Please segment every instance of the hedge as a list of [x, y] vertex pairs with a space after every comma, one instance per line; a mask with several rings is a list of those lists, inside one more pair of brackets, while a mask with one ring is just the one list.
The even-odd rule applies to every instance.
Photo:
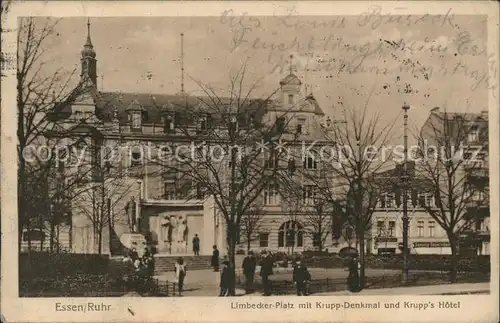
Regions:
[[[409, 265], [412, 270], [450, 271], [451, 266], [451, 255], [409, 255]], [[398, 255], [388, 256], [366, 255], [365, 260], [365, 264], [367, 268], [380, 269], [401, 269], [403, 266], [403, 255]], [[475, 256], [473, 257], [463, 257], [459, 259], [458, 267], [458, 271], [465, 272], [481, 272], [486, 273], [490, 272], [490, 256]], [[346, 259], [335, 254], [329, 256], [304, 258], [304, 262], [310, 267], [331, 268], [342, 268], [347, 266]]]
[[29, 261], [25, 255], [21, 255], [20, 267], [19, 288], [20, 296], [35, 297], [40, 296], [57, 297], [71, 296], [75, 297], [82, 296], [119, 296], [132, 291], [142, 294], [156, 292], [156, 284], [150, 272], [145, 269], [138, 272], [134, 268], [132, 264], [119, 261], [110, 261], [109, 258], [95, 255], [84, 255], [64, 253], [59, 254], [37, 253], [32, 253]]
[[108, 256], [104, 255], [88, 254], [78, 254], [63, 252], [59, 253], [37, 252], [32, 251], [30, 254], [22, 253], [19, 256], [19, 271], [20, 277], [29, 277], [33, 276], [40, 277], [54, 277], [70, 276], [80, 274], [103, 274], [108, 272], [109, 265], [110, 261]]

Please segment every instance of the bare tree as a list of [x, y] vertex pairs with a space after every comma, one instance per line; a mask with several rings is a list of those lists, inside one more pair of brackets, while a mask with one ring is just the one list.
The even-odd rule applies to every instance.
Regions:
[[[219, 94], [209, 85], [196, 81], [203, 95], [196, 98], [188, 97], [181, 103], [172, 103], [163, 110], [167, 116], [168, 126], [175, 134], [183, 136], [183, 142], [169, 151], [174, 153], [168, 158], [157, 158], [164, 174], [172, 172], [179, 173], [184, 181], [189, 181], [191, 187], [202, 188], [205, 194], [213, 197], [215, 204], [223, 218], [227, 229], [228, 257], [231, 267], [235, 268], [235, 250], [238, 234], [245, 216], [256, 203], [262, 203], [264, 199], [274, 199], [276, 190], [265, 191], [271, 187], [279, 186], [283, 169], [280, 161], [285, 152], [277, 148], [281, 139], [294, 139], [294, 134], [287, 134], [287, 125], [284, 119], [285, 111], [277, 109], [272, 97], [278, 89], [256, 99], [252, 98], [259, 82], [254, 83], [247, 87], [245, 83], [246, 64], [230, 78], [229, 87], [224, 90], [224, 95]], [[262, 117], [269, 111], [276, 111], [275, 120], [267, 120]], [[182, 147], [186, 142], [190, 144], [190, 148]], [[234, 296], [234, 285], [229, 292]], [[168, 118], [173, 115], [173, 120]]]
[[[19, 162], [18, 177], [19, 247], [22, 240], [22, 233], [25, 228], [29, 230], [30, 226], [30, 217], [32, 213], [28, 212], [29, 204], [34, 198], [27, 195], [34, 192], [27, 187], [28, 177], [39, 175], [40, 167], [27, 167], [27, 162], [25, 158], [26, 148], [35, 145], [43, 144], [44, 133], [57, 126], [50, 120], [50, 110], [59, 102], [65, 101], [70, 94], [68, 88], [74, 72], [66, 73], [60, 70], [54, 71], [49, 70], [50, 61], [47, 50], [50, 46], [50, 39], [56, 36], [55, 27], [58, 21], [51, 19], [21, 18], [19, 22], [19, 30], [17, 40], [17, 107], [18, 117], [17, 122], [18, 158]], [[30, 249], [31, 242], [28, 234], [28, 245]]]
[[111, 239], [112, 229], [119, 219], [114, 216], [117, 212], [122, 212], [118, 207], [123, 204], [123, 200], [131, 190], [135, 182], [127, 177], [127, 170], [120, 165], [111, 161], [116, 155], [114, 150], [103, 150], [99, 145], [93, 147], [94, 157], [91, 161], [86, 163], [81, 161], [77, 171], [87, 175], [85, 179], [79, 182], [77, 194], [72, 197], [74, 210], [82, 214], [88, 219], [93, 231], [94, 243], [97, 248], [98, 254], [102, 254], [103, 242], [103, 233], [105, 229], [109, 229], [109, 238]]
[[361, 277], [360, 286], [364, 287], [365, 271], [364, 261], [366, 233], [370, 230], [375, 207], [380, 197], [381, 189], [385, 184], [375, 178], [375, 174], [383, 170], [392, 162], [394, 152], [387, 148], [390, 139], [394, 139], [392, 132], [396, 119], [390, 121], [382, 120], [381, 114], [369, 115], [369, 104], [373, 88], [362, 107], [358, 108], [349, 103], [349, 99], [339, 97], [338, 106], [342, 108], [342, 114], [337, 121], [327, 120], [324, 129], [325, 142], [336, 148], [323, 154], [320, 164], [323, 172], [331, 175], [332, 181], [328, 182], [304, 171], [301, 175], [313, 182], [317, 183], [318, 196], [327, 201], [339, 212], [343, 212], [344, 226], [355, 228], [355, 237], [359, 244], [359, 252], [361, 267], [360, 273]]
[[259, 206], [255, 206], [248, 210], [242, 218], [240, 225], [241, 225], [240, 230], [240, 234], [243, 238], [243, 242], [246, 243], [247, 251], [250, 251], [251, 247], [251, 242], [255, 241], [260, 236], [258, 235], [262, 228], [263, 220], [265, 214], [263, 209]]
[[488, 196], [489, 192], [486, 160], [488, 149], [488, 142], [487, 119], [473, 114], [456, 114], [444, 112], [440, 113], [432, 113], [418, 136], [420, 147], [417, 153], [418, 166], [416, 170], [416, 176], [427, 184], [425, 193], [430, 193], [434, 198], [434, 204], [423, 204], [425, 210], [439, 225], [446, 232], [451, 248], [451, 258], [450, 281], [455, 282], [457, 278], [457, 271], [459, 256], [459, 247], [460, 237], [471, 228], [472, 224], [480, 219], [476, 217], [479, 209], [488, 205], [489, 201]]

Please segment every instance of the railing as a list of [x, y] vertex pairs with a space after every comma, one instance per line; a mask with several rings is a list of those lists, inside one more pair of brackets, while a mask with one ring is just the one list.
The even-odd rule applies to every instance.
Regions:
[[155, 288], [156, 290], [154, 292], [155, 296], [164, 297], [173, 297], [180, 296], [179, 290], [178, 288], [178, 284], [174, 282], [165, 281], [161, 281], [157, 279], [155, 279]]

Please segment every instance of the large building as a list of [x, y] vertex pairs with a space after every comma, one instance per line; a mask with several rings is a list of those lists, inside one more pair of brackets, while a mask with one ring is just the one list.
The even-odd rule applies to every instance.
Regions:
[[[97, 54], [92, 44], [89, 24], [89, 33], [81, 55], [81, 81], [66, 101], [56, 104], [49, 118], [61, 130], [52, 132], [49, 138], [59, 138], [60, 142], [82, 148], [91, 147], [83, 162], [77, 165], [65, 164], [64, 173], [80, 174], [85, 191], [72, 199], [69, 224], [67, 246], [72, 252], [121, 254], [125, 248], [149, 246], [158, 254], [191, 254], [193, 237], [196, 233], [201, 241], [201, 254], [210, 254], [215, 244], [224, 252], [226, 241], [226, 225], [214, 197], [206, 194], [207, 189], [164, 165], [152, 162], [157, 155], [149, 159], [145, 158], [144, 147], [153, 147], [157, 154], [163, 144], [182, 145], [196, 138], [201, 142], [211, 138], [205, 136], [225, 116], [207, 111], [209, 98], [189, 95], [183, 91], [175, 94], [124, 93], [97, 91]], [[351, 243], [339, 236], [332, 237], [329, 227], [325, 236], [318, 237], [303, 219], [306, 214], [314, 211], [315, 190], [302, 176], [302, 192], [286, 200], [282, 194], [284, 190], [271, 183], [264, 188], [256, 202], [259, 211], [264, 215], [250, 238], [241, 232], [237, 238], [241, 249], [299, 252], [314, 248], [320, 238], [322, 248], [337, 251]], [[253, 105], [234, 119], [234, 127], [245, 128], [257, 123], [267, 125], [268, 129], [283, 128], [283, 141], [304, 143], [325, 140], [324, 134], [332, 125], [331, 119], [327, 118], [313, 95], [305, 92], [301, 81], [291, 70], [277, 85], [278, 91], [269, 99], [252, 99]], [[317, 172], [320, 166], [316, 156], [302, 156], [302, 161], [293, 164], [305, 171]], [[266, 168], [289, 169], [291, 159], [271, 161], [264, 158]], [[103, 147], [109, 148], [120, 157], [111, 159], [104, 165], [96, 163], [105, 159]], [[230, 98], [222, 98], [220, 105], [228, 107], [229, 118], [234, 104]], [[232, 129], [219, 127], [217, 140], [222, 140]], [[291, 148], [299, 152], [302, 148], [297, 145]], [[241, 115], [250, 117], [239, 120]]]
[[[442, 111], [434, 107], [420, 132], [421, 146], [430, 156], [435, 153], [440, 154], [450, 150], [442, 147], [448, 143], [464, 150], [457, 149], [459, 161], [455, 176], [451, 176], [457, 191], [452, 198], [464, 214], [463, 219], [470, 224], [462, 230], [459, 252], [469, 252], [486, 255], [490, 255], [490, 229], [488, 157], [488, 111], [480, 113], [453, 113]], [[451, 248], [446, 232], [428, 212], [427, 208], [438, 208], [436, 201], [435, 188], [425, 184], [430, 177], [420, 176], [414, 167], [419, 167], [418, 162], [408, 162], [408, 174], [410, 179], [408, 211], [409, 219], [409, 247], [414, 254], [451, 254]], [[401, 186], [393, 185], [383, 195], [373, 216], [372, 234], [373, 240], [373, 253], [401, 253], [403, 242], [403, 220], [402, 191]], [[403, 177], [403, 165], [398, 165], [395, 169], [379, 175], [385, 178], [398, 179]], [[450, 187], [443, 187], [443, 195], [447, 197], [451, 195]], [[471, 187], [472, 196], [468, 196], [465, 187]], [[444, 148], [439, 152], [439, 147]]]

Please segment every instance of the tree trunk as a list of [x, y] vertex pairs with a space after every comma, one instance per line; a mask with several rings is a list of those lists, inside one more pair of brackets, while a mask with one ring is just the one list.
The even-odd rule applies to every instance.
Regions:
[[449, 275], [449, 279], [451, 283], [455, 283], [457, 280], [458, 266], [458, 262], [459, 258], [458, 251], [457, 240], [454, 234], [450, 234], [449, 236], [449, 240], [451, 249], [451, 263]]
[[[236, 264], [235, 260], [236, 238], [236, 233], [233, 227], [235, 226], [231, 225], [231, 228], [228, 233], [228, 243], [229, 241], [228, 250], [228, 255], [230, 266], [232, 272], [231, 273], [232, 277], [236, 278]], [[236, 286], [235, 287], [236, 279], [232, 279], [231, 284], [229, 290], [229, 296], [235, 296], [235, 292]]]
[[50, 245], [49, 247], [50, 253], [52, 253], [54, 249], [54, 245], [55, 227], [53, 219], [50, 224], [50, 234], [49, 241]]
[[56, 240], [55, 238], [56, 244], [56, 252], [59, 253], [60, 253], [60, 245], [59, 241], [60, 237], [60, 227], [58, 224], [56, 227]]
[[359, 255], [360, 269], [360, 273], [359, 288], [362, 289], [364, 288], [365, 280], [365, 252], [364, 247], [365, 249], [364, 238], [364, 231], [362, 227], [360, 227], [359, 248]]
[[247, 251], [250, 251], [251, 246], [251, 242], [249, 238], [247, 240]]
[[103, 229], [103, 225], [100, 224], [98, 230], [98, 254], [101, 255], [102, 253], [102, 239]]

